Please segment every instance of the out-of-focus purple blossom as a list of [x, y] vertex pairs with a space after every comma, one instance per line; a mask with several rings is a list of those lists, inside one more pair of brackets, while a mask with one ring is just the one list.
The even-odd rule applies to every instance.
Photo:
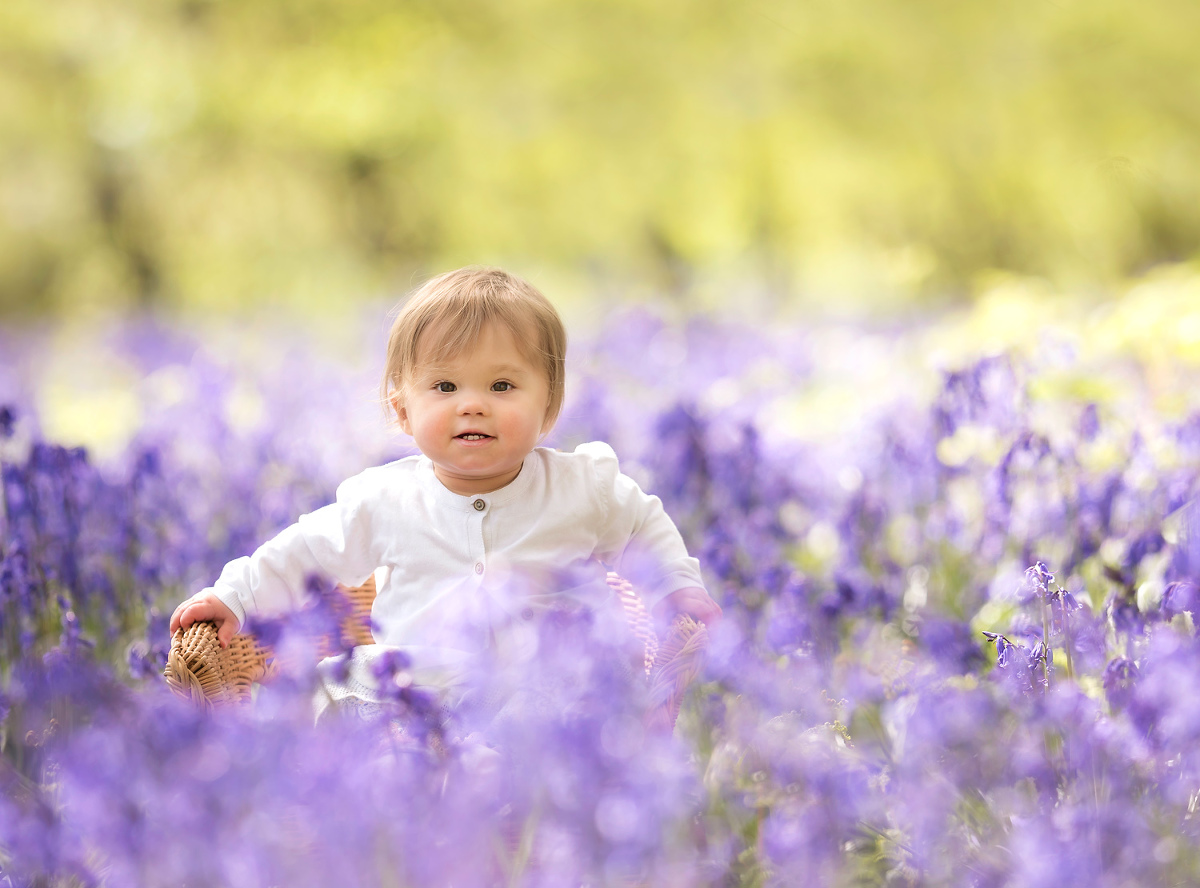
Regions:
[[1124, 597], [1115, 597], [1109, 603], [1108, 612], [1114, 626], [1118, 632], [1129, 634], [1140, 633], [1144, 627], [1144, 618], [1137, 606], [1136, 602]]
[[1178, 512], [1179, 526], [1171, 564], [1171, 573], [1176, 580], [1193, 584], [1200, 583], [1200, 498], [1192, 498]]
[[[213, 343], [159, 321], [110, 325], [98, 335], [140, 374], [144, 418], [121, 454], [103, 458], [38, 437], [36, 410], [6, 364], [39, 349], [4, 349], [0, 421], [0, 733], [0, 873], [15, 884], [518, 884], [974, 884], [1193, 884], [1200, 876], [1194, 856], [1200, 710], [1187, 692], [1200, 674], [1193, 624], [1198, 566], [1193, 510], [1200, 483], [1200, 411], [1179, 420], [1154, 414], [1141, 377], [1118, 366], [1085, 369], [1119, 376], [1129, 395], [1087, 404], [1041, 392], [1038, 379], [1075, 359], [1050, 351], [992, 356], [946, 371], [927, 396], [898, 386], [893, 400], [866, 399], [828, 440], [788, 418], [791, 397], [834, 381], [845, 391], [855, 366], [823, 352], [821, 328], [759, 330], [702, 317], [676, 323], [643, 308], [617, 314], [573, 345], [568, 401], [552, 444], [604, 438], [679, 524], [725, 614], [672, 738], [645, 730], [646, 688], [594, 613], [565, 611], [529, 627], [532, 656], [514, 671], [482, 667], [458, 706], [413, 684], [407, 661], [393, 656], [375, 662], [384, 701], [313, 721], [311, 698], [320, 678], [348, 679], [351, 648], [336, 629], [346, 603], [318, 577], [310, 582], [311, 610], [247, 625], [276, 651], [276, 673], [250, 709], [203, 715], [166, 695], [160, 681], [170, 609], [272, 533], [329, 499], [340, 479], [412, 450], [385, 435], [372, 391], [381, 345], [344, 364], [319, 358], [315, 343], [273, 335], [239, 351], [237, 335]], [[989, 673], [980, 629], [997, 656]]]
[[928, 617], [920, 623], [920, 638], [923, 648], [941, 665], [952, 674], [963, 674], [976, 672], [982, 667], [984, 659], [982, 652], [968, 625], [960, 621], [936, 617]]
[[1084, 406], [1080, 416], [1078, 429], [1081, 439], [1085, 441], [1091, 441], [1095, 439], [1100, 430], [1100, 424], [1099, 411], [1096, 403], [1090, 402]]
[[964, 369], [947, 373], [934, 407], [934, 413], [943, 436], [952, 434], [964, 423], [992, 422], [1006, 431], [1016, 421], [1024, 395], [1011, 361], [1007, 355], [983, 359]]
[[1196, 614], [1200, 611], [1200, 587], [1195, 582], [1185, 581], [1177, 581], [1166, 585], [1160, 604], [1160, 608], [1164, 616], [1169, 619], [1186, 612]]
[[1106, 666], [1102, 678], [1105, 694], [1110, 706], [1115, 710], [1124, 709], [1129, 701], [1138, 670], [1135, 664], [1126, 657], [1116, 657]]

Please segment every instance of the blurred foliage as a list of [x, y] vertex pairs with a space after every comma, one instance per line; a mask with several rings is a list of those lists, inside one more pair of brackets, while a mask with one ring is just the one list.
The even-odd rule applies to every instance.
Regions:
[[72, 311], [85, 305], [226, 308], [259, 301], [314, 305], [407, 288], [419, 274], [466, 262], [502, 262], [528, 274], [627, 292], [633, 282], [688, 297], [728, 298], [751, 283], [778, 298], [945, 298], [973, 294], [995, 269], [1043, 278], [1080, 292], [1100, 290], [1161, 263], [1192, 260], [1200, 251], [1200, 70], [1192, 42], [1200, 29], [1200, 6], [1188, 0], [1011, 0], [969, 4], [940, 0], [604, 0], [54, 0], [5, 0], [0, 18], [0, 314]]

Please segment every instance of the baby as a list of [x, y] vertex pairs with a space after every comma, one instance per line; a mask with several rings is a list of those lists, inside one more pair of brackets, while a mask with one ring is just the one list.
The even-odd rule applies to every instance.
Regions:
[[[661, 621], [681, 612], [712, 626], [722, 611], [704, 590], [699, 568], [661, 504], [619, 470], [616, 456], [606, 444], [592, 442], [566, 454], [537, 445], [554, 425], [563, 401], [566, 334], [557, 312], [540, 292], [524, 280], [496, 268], [465, 268], [438, 276], [419, 288], [398, 313], [389, 336], [383, 393], [402, 431], [412, 437], [421, 454], [367, 470], [339, 485], [335, 502], [306, 515], [250, 555], [228, 563], [215, 584], [178, 605], [171, 618], [171, 631], [205, 619], [217, 623], [220, 646], [225, 647], [249, 614], [275, 615], [302, 604], [306, 576], [319, 572], [349, 586], [360, 585], [375, 572], [379, 585], [371, 616], [378, 650], [401, 649], [411, 658], [414, 681], [439, 689], [461, 684], [477, 647], [504, 637], [504, 627], [546, 611], [565, 596], [597, 607], [609, 593], [603, 574], [610, 568], [636, 583], [647, 605]], [[369, 653], [358, 650], [348, 684], [350, 694], [370, 700]], [[478, 626], [483, 612], [486, 633], [464, 631], [464, 624]]]

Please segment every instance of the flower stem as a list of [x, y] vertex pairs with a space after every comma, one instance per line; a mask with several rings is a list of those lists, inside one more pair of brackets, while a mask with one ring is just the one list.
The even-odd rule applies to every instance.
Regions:
[[1050, 663], [1052, 658], [1050, 641], [1049, 622], [1049, 613], [1045, 597], [1050, 593], [1047, 587], [1043, 595], [1039, 597], [1042, 621], [1044, 652], [1043, 650], [1043, 666], [1045, 686], [1048, 690], [1050, 682]]
[[1068, 676], [1074, 678], [1075, 674], [1073, 663], [1071, 637], [1070, 627], [1066, 605], [1066, 593], [1060, 589], [1059, 601], [1062, 614], [1062, 620], [1067, 671]]

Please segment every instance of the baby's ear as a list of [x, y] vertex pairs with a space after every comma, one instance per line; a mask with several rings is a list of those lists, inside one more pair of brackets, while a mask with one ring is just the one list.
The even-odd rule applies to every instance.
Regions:
[[411, 436], [412, 432], [411, 427], [411, 423], [409, 419], [403, 398], [398, 392], [390, 397], [391, 404], [396, 413], [398, 425], [403, 433]]

